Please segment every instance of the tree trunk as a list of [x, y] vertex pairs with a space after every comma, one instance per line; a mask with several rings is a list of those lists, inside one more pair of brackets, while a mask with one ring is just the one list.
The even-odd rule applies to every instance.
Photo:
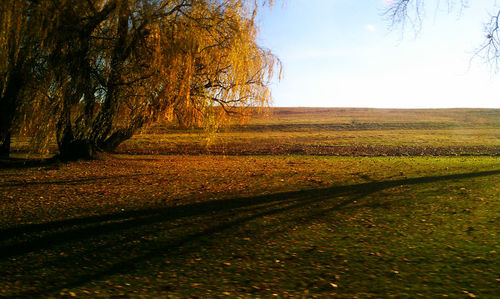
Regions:
[[19, 100], [18, 97], [23, 82], [22, 77], [18, 70], [15, 70], [8, 79], [5, 92], [0, 99], [0, 156], [4, 157], [8, 157], [10, 152], [10, 142], [12, 131], [13, 124]]
[[10, 154], [11, 136], [10, 132], [8, 132], [5, 137], [3, 135], [0, 141], [0, 158], [8, 158]]
[[71, 119], [71, 98], [76, 97], [68, 90], [63, 99], [63, 105], [59, 120], [58, 121], [56, 129], [57, 129], [56, 135], [59, 151], [59, 159], [66, 161], [73, 161], [82, 159], [85, 160], [89, 160], [95, 158], [96, 148], [89, 140], [75, 137], [72, 126]]
[[117, 39], [113, 46], [113, 50], [111, 56], [109, 76], [106, 83], [107, 93], [100, 111], [95, 120], [92, 127], [92, 134], [90, 140], [95, 144], [100, 145], [104, 144], [109, 137], [112, 131], [114, 117], [116, 112], [116, 108], [118, 104], [118, 99], [120, 95], [119, 86], [122, 82], [122, 69], [125, 62], [130, 55], [130, 51], [127, 46], [127, 42], [129, 37], [129, 19], [131, 15], [129, 9], [129, 0], [120, 0], [118, 8], [117, 33], [116, 31]]
[[9, 157], [10, 151], [11, 130], [12, 128], [14, 117], [16, 109], [16, 105], [12, 99], [5, 99], [5, 96], [0, 102], [0, 157]]
[[106, 152], [113, 152], [120, 144], [129, 139], [133, 136], [134, 132], [132, 129], [122, 129], [113, 133], [110, 137], [105, 140], [101, 146], [101, 149]]
[[64, 161], [89, 160], [94, 159], [97, 151], [95, 146], [87, 139], [79, 139], [74, 136], [71, 124], [70, 115], [69, 109], [66, 113], [63, 112], [57, 126], [57, 140], [59, 151], [59, 158]]
[[86, 140], [72, 139], [64, 139], [64, 141], [60, 144], [59, 149], [59, 158], [64, 161], [89, 160], [94, 159], [98, 151], [91, 143]]
[[27, 51], [26, 46], [20, 49], [16, 59], [14, 48], [11, 49], [9, 53], [9, 61], [10, 63], [6, 74], [7, 76], [7, 81], [5, 84], [5, 92], [1, 94], [2, 90], [0, 90], [0, 151], [0, 155], [4, 157], [8, 157], [10, 153], [11, 138], [12, 130], [17, 110], [21, 103], [19, 97], [20, 92], [27, 80], [26, 67]]

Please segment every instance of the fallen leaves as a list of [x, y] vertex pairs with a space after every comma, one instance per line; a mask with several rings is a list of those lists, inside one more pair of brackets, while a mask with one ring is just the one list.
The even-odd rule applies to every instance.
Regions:
[[[29, 169], [0, 170], [0, 195], [7, 194], [15, 199], [1, 202], [1, 230], [15, 227], [44, 228], [7, 238], [9, 243], [24, 242], [38, 248], [9, 260], [0, 261], [3, 270], [18, 275], [6, 276], [1, 295], [18, 294], [29, 287], [39, 291], [50, 285], [66, 285], [79, 278], [102, 276], [77, 287], [64, 290], [65, 297], [72, 292], [79, 296], [111, 296], [113, 291], [127, 293], [129, 289], [146, 296], [159, 297], [172, 294], [179, 297], [209, 295], [269, 297], [276, 293], [280, 297], [304, 296], [306, 289], [310, 297], [345, 296], [387, 292], [395, 295], [425, 293], [425, 285], [447, 285], [437, 293], [462, 291], [463, 284], [458, 283], [462, 278], [477, 282], [485, 289], [498, 285], [498, 275], [492, 276], [491, 271], [497, 265], [494, 228], [499, 227], [493, 216], [498, 209], [496, 175], [456, 180], [446, 179], [450, 172], [477, 173], [478, 164], [485, 169], [496, 167], [498, 160], [486, 157], [464, 161], [452, 158], [355, 158], [286, 156], [239, 157], [183, 156], [151, 157], [134, 156], [118, 161], [99, 161], [63, 165], [49, 176]], [[468, 192], [453, 193], [454, 200], [449, 202], [446, 189], [460, 190], [464, 185]], [[430, 165], [437, 180], [425, 179]], [[398, 178], [400, 168], [411, 179]], [[473, 289], [469, 292], [479, 297], [482, 293]], [[369, 183], [359, 176], [367, 173]], [[478, 196], [486, 200], [470, 201]], [[112, 275], [108, 275], [113, 269], [121, 269]], [[23, 179], [31, 183], [18, 185]]]

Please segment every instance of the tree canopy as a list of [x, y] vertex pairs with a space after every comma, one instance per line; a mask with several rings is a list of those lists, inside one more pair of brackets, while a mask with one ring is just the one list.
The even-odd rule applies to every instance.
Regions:
[[55, 136], [61, 157], [65, 159], [91, 158], [99, 151], [111, 151], [143, 126], [165, 118], [176, 119], [185, 126], [200, 124], [204, 118], [223, 112], [234, 113], [236, 109], [249, 106], [266, 106], [270, 100], [268, 85], [276, 66], [281, 69], [280, 61], [269, 51], [257, 44], [258, 27], [255, 20], [259, 9], [272, 3], [267, 2], [236, 0], [66, 0], [0, 0], [0, 92], [0, 139], [3, 155], [8, 154], [11, 134], [23, 130], [36, 137], [33, 142], [46, 142]]

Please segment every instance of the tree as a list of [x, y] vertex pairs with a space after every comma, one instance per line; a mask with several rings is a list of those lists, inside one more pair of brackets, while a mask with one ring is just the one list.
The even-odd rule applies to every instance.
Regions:
[[8, 156], [10, 151], [10, 140], [13, 128], [22, 103], [23, 93], [33, 80], [33, 77], [37, 71], [38, 67], [37, 61], [42, 54], [41, 47], [42, 42], [46, 36], [46, 30], [50, 23], [51, 13], [46, 9], [46, 5], [35, 1], [23, 1], [1, 0], [0, 5], [0, 156]]
[[[86, 0], [36, 0], [50, 17], [27, 17], [26, 22], [41, 22], [36, 31], [38, 44], [17, 45], [17, 49], [27, 47], [37, 54], [21, 73], [34, 73], [22, 86], [27, 96], [15, 96], [25, 126], [42, 139], [47, 140], [54, 131], [62, 159], [92, 158], [98, 151], [113, 151], [120, 143], [129, 138], [141, 127], [165, 117], [176, 117], [186, 125], [196, 124], [209, 115], [223, 110], [229, 113], [240, 107], [267, 104], [270, 98], [267, 86], [273, 74], [273, 68], [280, 63], [272, 53], [260, 47], [256, 42], [257, 28], [254, 20], [258, 9], [267, 3], [237, 0]], [[27, 7], [33, 6], [31, 0], [20, 1]], [[2, 9], [14, 1], [3, 0]], [[36, 74], [44, 79], [38, 81]]]
[[[409, 25], [418, 31], [422, 22], [425, 9], [425, 4], [429, 2], [424, 0], [394, 0], [386, 2], [390, 3], [388, 8], [384, 14], [388, 17], [393, 27], [396, 26], [401, 26], [403, 29]], [[479, 45], [476, 51], [476, 55], [482, 58], [489, 64], [493, 66], [495, 71], [498, 71], [499, 67], [500, 51], [500, 24], [500, 9], [495, 14], [491, 15], [490, 19], [484, 24], [485, 40], [483, 44]], [[446, 2], [448, 6], [448, 10], [458, 7], [464, 10], [467, 6], [467, 0], [448, 0]], [[439, 6], [439, 0], [435, 1]]]

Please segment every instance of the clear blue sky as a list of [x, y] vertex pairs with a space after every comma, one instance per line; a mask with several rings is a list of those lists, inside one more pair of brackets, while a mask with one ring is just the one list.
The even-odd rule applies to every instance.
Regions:
[[457, 8], [449, 12], [445, 1], [441, 1], [441, 7], [436, 10], [436, 0], [426, 0], [428, 8], [423, 25], [417, 36], [411, 30], [404, 33], [397, 28], [389, 31], [388, 22], [382, 15], [389, 0], [287, 0], [284, 6], [278, 3], [269, 11], [263, 12], [260, 20], [261, 30], [259, 41], [261, 45], [272, 50], [284, 62], [284, 79], [279, 83], [272, 83], [274, 106], [324, 107], [384, 107], [407, 108], [478, 107], [500, 108], [500, 75], [496, 75], [479, 59], [472, 59], [473, 53], [481, 44], [484, 38], [483, 23], [489, 20], [489, 14], [496, 12], [494, 0], [471, 0], [468, 8], [461, 10]]

